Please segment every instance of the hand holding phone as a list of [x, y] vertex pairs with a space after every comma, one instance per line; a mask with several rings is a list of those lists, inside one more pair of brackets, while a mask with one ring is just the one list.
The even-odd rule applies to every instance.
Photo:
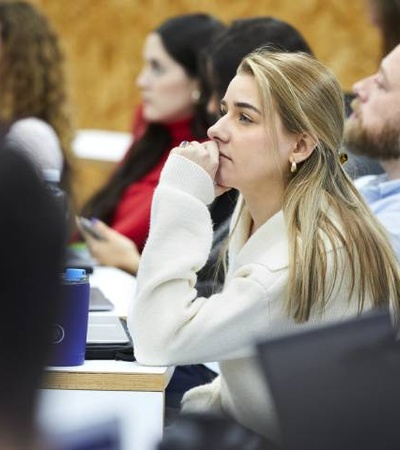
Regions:
[[98, 240], [105, 240], [104, 236], [101, 235], [95, 228], [93, 223], [88, 219], [84, 217], [79, 217], [78, 220], [80, 227], [92, 237]]

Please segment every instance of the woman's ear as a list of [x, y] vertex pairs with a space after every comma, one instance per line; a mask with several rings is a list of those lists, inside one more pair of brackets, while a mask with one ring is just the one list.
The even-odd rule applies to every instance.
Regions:
[[317, 140], [307, 133], [299, 134], [297, 139], [296, 146], [292, 154], [296, 162], [299, 163], [307, 159], [313, 152], [317, 145]]

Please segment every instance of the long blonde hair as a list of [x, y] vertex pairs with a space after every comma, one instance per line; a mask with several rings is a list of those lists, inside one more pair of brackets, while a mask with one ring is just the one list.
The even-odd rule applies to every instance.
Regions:
[[[342, 167], [339, 153], [342, 143], [344, 120], [344, 104], [342, 90], [334, 75], [323, 65], [311, 56], [301, 53], [275, 53], [263, 49], [252, 53], [244, 59], [239, 67], [238, 72], [252, 75], [256, 81], [267, 121], [273, 121], [273, 111], [277, 111], [287, 131], [295, 133], [308, 133], [317, 143], [310, 157], [300, 164], [295, 174], [288, 180], [283, 203], [283, 211], [288, 231], [289, 243], [289, 258], [288, 313], [298, 322], [308, 321], [311, 311], [322, 311], [338, 279], [346, 275], [350, 281], [350, 291], [342, 293], [350, 298], [354, 291], [359, 292], [358, 311], [363, 309], [366, 298], [370, 296], [375, 307], [388, 306], [390, 298], [394, 301], [397, 311], [400, 297], [400, 282], [398, 265], [383, 228], [365, 203]], [[339, 262], [338, 252], [333, 253], [334, 275], [332, 279], [327, 278], [327, 246], [330, 242], [335, 249], [338, 243], [344, 247], [346, 257], [345, 268]], [[342, 268], [347, 274], [339, 273]]]

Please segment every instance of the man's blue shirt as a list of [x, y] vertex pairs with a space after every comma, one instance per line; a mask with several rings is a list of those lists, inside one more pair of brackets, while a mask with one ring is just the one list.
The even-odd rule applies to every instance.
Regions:
[[355, 185], [373, 212], [388, 231], [391, 242], [396, 254], [398, 261], [400, 261], [400, 179], [388, 180], [387, 174], [371, 175], [360, 177], [354, 181]]

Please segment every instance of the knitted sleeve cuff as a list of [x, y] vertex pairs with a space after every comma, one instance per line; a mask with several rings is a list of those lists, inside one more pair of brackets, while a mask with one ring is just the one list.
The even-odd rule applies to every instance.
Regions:
[[205, 170], [197, 164], [186, 158], [180, 155], [172, 154], [169, 157], [162, 171], [159, 184], [162, 185], [166, 185], [185, 192], [195, 197], [208, 206], [215, 198], [215, 192], [213, 180]]

